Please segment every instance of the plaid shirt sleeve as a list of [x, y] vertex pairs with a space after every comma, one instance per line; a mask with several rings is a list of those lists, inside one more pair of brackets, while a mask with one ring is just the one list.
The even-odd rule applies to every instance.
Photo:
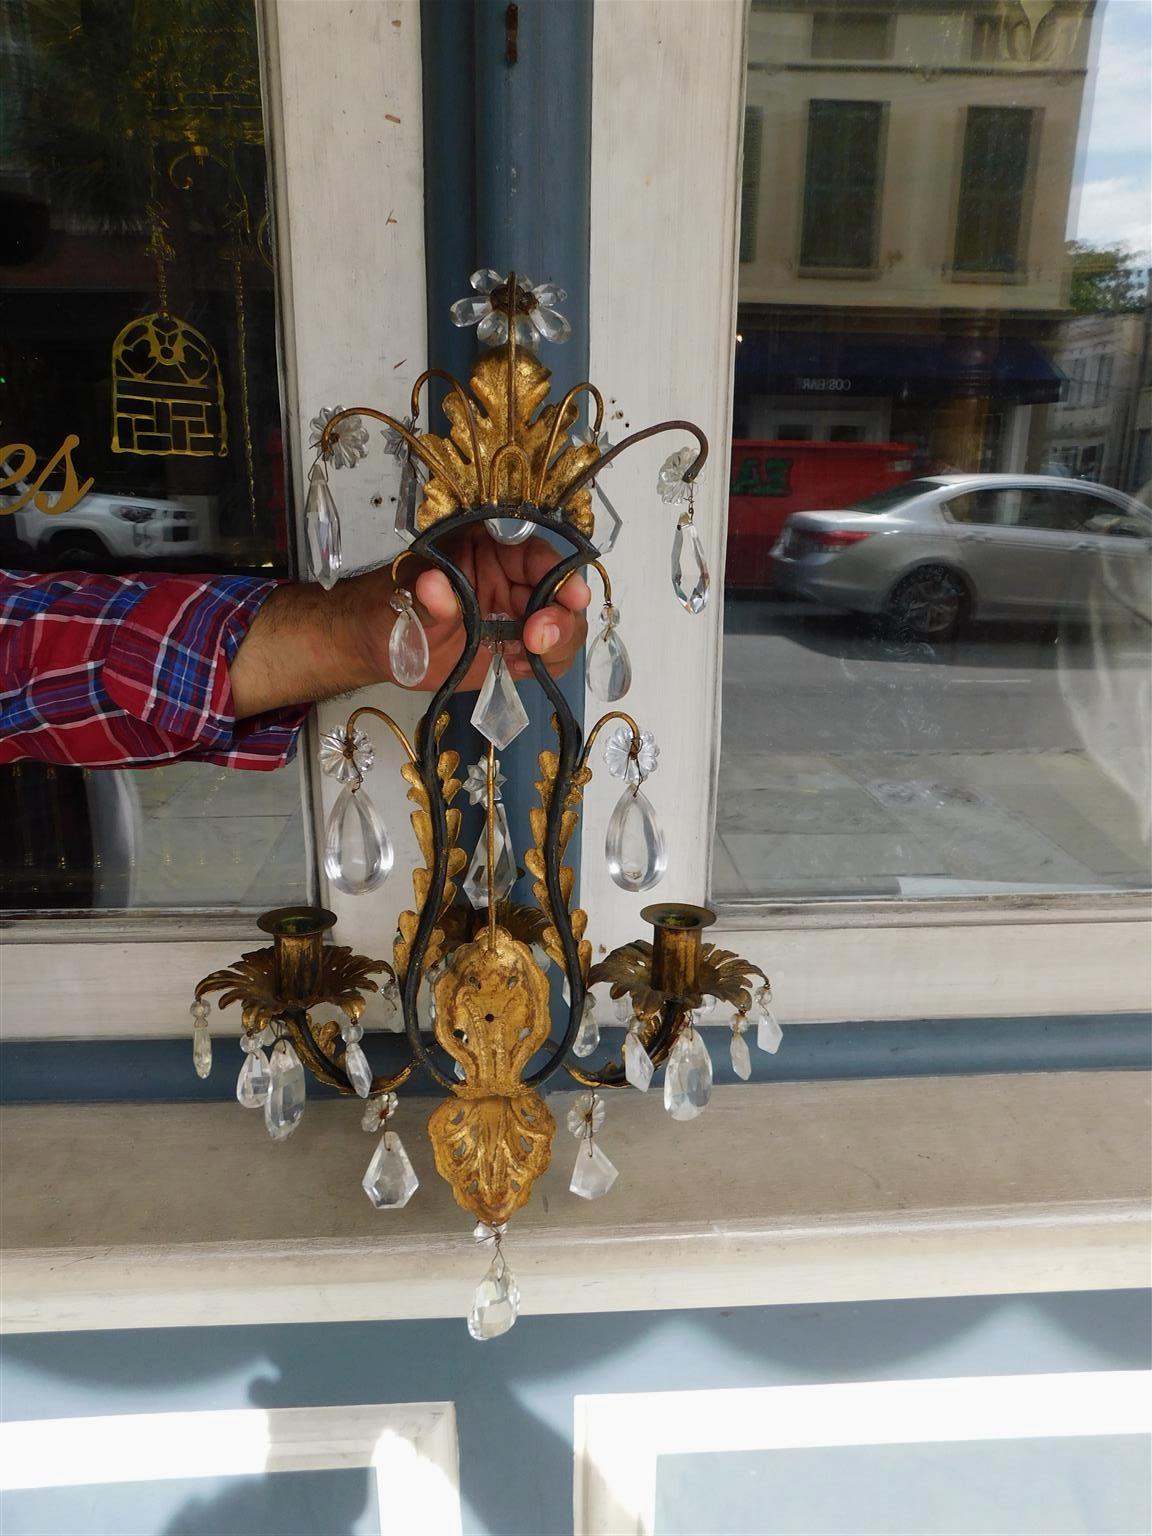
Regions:
[[308, 705], [236, 721], [228, 667], [257, 612], [277, 582], [240, 576], [36, 574], [0, 571], [0, 764], [27, 758], [85, 767], [144, 767], [181, 759], [268, 771], [291, 760]]

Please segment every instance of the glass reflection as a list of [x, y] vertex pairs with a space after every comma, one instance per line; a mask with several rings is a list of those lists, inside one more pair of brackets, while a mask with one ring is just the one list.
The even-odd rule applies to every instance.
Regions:
[[1149, 627], [1152, 617], [1149, 101], [1152, 97], [1152, 12], [1121, 1], [889, 6], [755, 0], [750, 11], [727, 589], [724, 733], [714, 883], [716, 897], [908, 895], [1141, 887], [1149, 884]]

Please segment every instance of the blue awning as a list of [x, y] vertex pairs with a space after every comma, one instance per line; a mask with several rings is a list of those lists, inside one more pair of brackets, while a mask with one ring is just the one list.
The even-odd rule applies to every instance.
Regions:
[[951, 335], [941, 336], [830, 332], [756, 331], [747, 327], [736, 350], [736, 383], [741, 390], [761, 393], [843, 397], [851, 395], [890, 396], [910, 401], [968, 397], [991, 398], [1022, 403], [1044, 403], [1059, 400], [1065, 377], [1036, 344], [1019, 338]]

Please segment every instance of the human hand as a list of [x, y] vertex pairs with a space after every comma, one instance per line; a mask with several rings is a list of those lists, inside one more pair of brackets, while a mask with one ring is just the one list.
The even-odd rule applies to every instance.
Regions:
[[[397, 616], [389, 600], [397, 587], [387, 566], [342, 580], [329, 592], [314, 584], [289, 583], [274, 590], [255, 617], [229, 668], [236, 719], [279, 708], [326, 699], [390, 679], [388, 639]], [[564, 556], [538, 536], [512, 547], [495, 542], [480, 524], [462, 530], [446, 549], [476, 589], [482, 614], [504, 613], [521, 620], [532, 589]], [[572, 573], [555, 599], [526, 621], [523, 640], [505, 645], [506, 664], [514, 679], [531, 673], [525, 650], [540, 656], [553, 675], [563, 674], [584, 642], [590, 590], [579, 573]], [[461, 656], [466, 636], [451, 584], [443, 573], [427, 565], [416, 575], [408, 563], [399, 568], [400, 581], [411, 590], [429, 642], [430, 664], [419, 690], [432, 692], [442, 684]], [[481, 648], [460, 687], [474, 691], [482, 685], [491, 657]]]
[[[565, 555], [537, 536], [513, 547], [493, 540], [481, 523], [463, 529], [447, 550], [477, 592], [481, 615], [503, 613], [521, 620], [532, 590]], [[592, 594], [578, 571], [570, 575], [553, 602], [540, 609], [524, 625], [523, 642], [510, 642], [503, 648], [507, 668], [514, 680], [529, 676], [531, 669], [525, 651], [539, 655], [553, 676], [563, 675], [584, 643], [587, 627], [584, 613]], [[454, 592], [445, 573], [430, 567], [417, 577], [413, 587], [430, 649], [430, 665], [421, 689], [437, 689], [460, 657], [464, 633]], [[481, 688], [491, 657], [482, 646], [460, 686], [467, 691]], [[402, 565], [397, 574], [402, 585], [407, 573]]]

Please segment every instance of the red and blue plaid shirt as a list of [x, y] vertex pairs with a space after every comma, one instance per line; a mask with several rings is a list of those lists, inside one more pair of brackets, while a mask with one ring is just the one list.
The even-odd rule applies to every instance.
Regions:
[[140, 574], [123, 577], [69, 573], [45, 575], [0, 571], [0, 765], [25, 758], [88, 767], [145, 767], [184, 758], [246, 769], [272, 770], [291, 759], [307, 705], [235, 720], [228, 667], [259, 608], [278, 583], [249, 577]]

